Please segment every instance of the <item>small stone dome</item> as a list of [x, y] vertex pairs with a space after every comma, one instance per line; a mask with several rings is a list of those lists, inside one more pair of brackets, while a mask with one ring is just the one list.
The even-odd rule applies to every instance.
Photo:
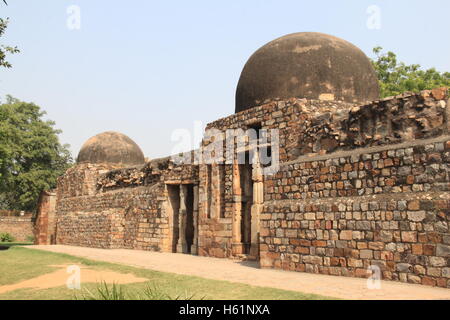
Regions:
[[236, 113], [261, 104], [266, 100], [295, 98], [302, 98], [324, 100], [338, 100], [353, 103], [360, 103], [379, 99], [380, 92], [377, 76], [369, 59], [360, 49], [348, 42], [333, 36], [320, 33], [306, 32], [290, 34], [277, 39], [265, 45], [254, 53], [247, 62], [241, 74], [236, 93]]
[[139, 146], [126, 135], [116, 132], [104, 132], [89, 139], [82, 147], [78, 155], [77, 162], [80, 163], [87, 163], [98, 164], [102, 163], [111, 164], [116, 164], [124, 166], [131, 166], [143, 164], [145, 163], [144, 155]]

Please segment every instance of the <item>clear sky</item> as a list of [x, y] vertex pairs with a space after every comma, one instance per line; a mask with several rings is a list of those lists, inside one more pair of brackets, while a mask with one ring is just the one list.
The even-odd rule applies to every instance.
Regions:
[[[372, 48], [379, 45], [398, 54], [399, 58], [407, 63], [418, 63], [427, 68], [434, 67], [441, 71], [450, 71], [450, 42], [448, 38], [450, 27], [450, 0], [370, 0], [318, 0], [312, 1], [292, 0], [193, 0], [189, 1], [99, 0], [8, 0], [9, 6], [0, 5], [0, 17], [10, 17], [11, 23], [1, 43], [18, 46], [22, 52], [9, 58], [14, 69], [0, 71], [0, 97], [10, 94], [19, 99], [39, 104], [62, 131], [61, 143], [69, 143], [75, 157], [85, 140], [98, 133], [111, 130], [125, 133], [139, 144], [148, 158], [168, 156], [176, 143], [171, 141], [171, 134], [176, 129], [183, 128], [193, 130], [195, 121], [206, 123], [233, 113], [235, 89], [243, 66], [252, 53], [267, 42], [288, 33], [308, 31], [324, 32], [350, 41], [372, 57]], [[67, 10], [74, 4], [80, 11], [80, 29], [72, 28], [77, 26], [76, 11]]]

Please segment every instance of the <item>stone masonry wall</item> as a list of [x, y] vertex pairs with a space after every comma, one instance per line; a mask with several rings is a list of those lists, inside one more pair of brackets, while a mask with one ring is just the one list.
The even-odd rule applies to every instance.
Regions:
[[0, 233], [9, 233], [13, 237], [15, 242], [24, 242], [29, 241], [33, 234], [33, 223], [34, 221], [32, 215], [19, 216], [21, 217], [13, 216], [0, 216]]
[[141, 167], [118, 169], [92, 165], [78, 165], [58, 180], [57, 223], [57, 243], [70, 245], [105, 248], [122, 248], [159, 251], [172, 251], [172, 235], [169, 229], [170, 218], [167, 209], [167, 196], [166, 183], [184, 183], [196, 180], [196, 168], [189, 166], [174, 166], [170, 159], [166, 158], [152, 161]]
[[[219, 130], [260, 128], [279, 130], [279, 171], [260, 180], [264, 187], [257, 206], [259, 221], [252, 220], [252, 246], [254, 232], [259, 232], [259, 258], [262, 267], [347, 276], [368, 277], [367, 268], [372, 265], [380, 266], [384, 279], [450, 287], [450, 171], [450, 105], [447, 88], [417, 93], [407, 93], [361, 106], [341, 102], [298, 99], [276, 100], [209, 123], [206, 128]], [[176, 165], [168, 158], [154, 160], [140, 167], [122, 168], [81, 164], [71, 169], [58, 181], [57, 202], [57, 243], [108, 248], [128, 248], [172, 252], [177, 228], [170, 203], [168, 189], [170, 185], [198, 185], [198, 255], [232, 258], [239, 254], [237, 249], [241, 193], [236, 182], [236, 164], [212, 153], [208, 156], [217, 157], [216, 163], [186, 164]], [[224, 137], [207, 137], [201, 143], [205, 149], [216, 143], [226, 144]]]
[[261, 266], [324, 274], [367, 277], [367, 269], [371, 264], [381, 267], [383, 279], [450, 287], [450, 136], [443, 136], [429, 141], [418, 141], [397, 146], [357, 150], [345, 153], [295, 161], [284, 164], [275, 176], [266, 178], [264, 211], [261, 217]]
[[199, 255], [222, 258], [227, 257], [232, 257], [231, 244], [232, 246], [232, 205], [233, 201], [232, 186], [232, 169], [230, 165], [200, 165], [199, 176], [200, 183], [199, 190], [200, 195], [199, 208], [199, 239], [198, 243], [199, 249]]
[[[311, 157], [358, 149], [362, 153], [369, 152], [369, 148], [394, 145], [416, 140], [438, 137], [448, 132], [447, 122], [450, 118], [449, 113], [447, 88], [417, 93], [407, 93], [361, 106], [354, 105], [342, 102], [299, 99], [276, 100], [215, 121], [207, 125], [207, 130], [216, 129], [224, 133], [229, 129], [249, 129], [257, 126], [265, 130], [279, 129], [279, 163], [287, 163], [303, 157]], [[220, 157], [213, 160], [218, 163], [214, 165], [200, 165], [199, 173], [200, 183], [200, 199], [199, 246], [201, 255], [220, 257], [231, 256], [233, 204], [234, 198], [232, 187], [232, 163]], [[264, 201], [274, 198], [281, 199], [289, 195], [293, 199], [305, 199], [316, 193], [321, 193], [329, 197], [336, 197], [340, 195], [361, 195], [362, 183], [365, 194], [379, 193], [382, 186], [374, 185], [373, 179], [357, 179], [358, 188], [349, 188], [349, 180], [354, 179], [352, 171], [349, 179], [344, 179], [328, 190], [329, 181], [318, 181], [316, 185], [304, 179], [284, 189], [275, 187], [283, 177], [279, 174], [264, 182], [264, 188], [272, 191]], [[375, 164], [374, 170], [381, 173], [380, 184], [397, 191], [402, 190], [399, 185], [395, 186], [395, 177], [390, 177], [389, 163], [384, 169]], [[222, 143], [225, 150], [226, 138], [224, 135], [210, 139], [203, 139], [203, 146], [206, 150], [214, 143]], [[210, 208], [211, 202], [222, 201], [221, 212], [210, 215], [216, 211]], [[428, 187], [415, 182], [409, 189], [415, 192]], [[291, 166], [287, 171], [289, 176], [295, 169]], [[344, 166], [337, 160], [333, 167]], [[217, 170], [222, 172], [222, 176], [218, 178]], [[398, 162], [390, 165], [396, 167]], [[439, 158], [434, 161], [439, 163]]]
[[[262, 129], [279, 129], [280, 162], [296, 160], [299, 156], [327, 154], [341, 150], [350, 150], [358, 148], [401, 143], [407, 141], [436, 137], [449, 131], [447, 123], [450, 119], [450, 112], [448, 106], [449, 97], [447, 88], [428, 90], [417, 93], [405, 93], [395, 97], [391, 97], [364, 105], [357, 105], [334, 101], [326, 101], [299, 99], [280, 100], [261, 105], [213, 122], [207, 125], [206, 129], [216, 129], [224, 131], [228, 129], [247, 129], [252, 127], [255, 123], [259, 123]], [[206, 141], [204, 146], [210, 142]]]
[[161, 210], [161, 204], [156, 197], [162, 192], [159, 185], [151, 187], [143, 187], [107, 192], [81, 198], [61, 200], [58, 205], [58, 232], [57, 243], [62, 244], [107, 248], [125, 248], [161, 251], [163, 243], [162, 239], [168, 234], [168, 225], [167, 218]]

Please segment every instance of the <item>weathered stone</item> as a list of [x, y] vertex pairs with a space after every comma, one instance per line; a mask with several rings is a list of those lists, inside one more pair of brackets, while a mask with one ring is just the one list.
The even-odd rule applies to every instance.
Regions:
[[408, 219], [415, 222], [420, 222], [424, 220], [426, 216], [426, 212], [424, 211], [408, 211]]
[[410, 272], [412, 267], [411, 264], [403, 263], [398, 263], [396, 266], [396, 270], [400, 272]]
[[416, 242], [417, 240], [417, 232], [407, 232], [405, 231], [401, 233], [402, 241], [407, 242]]
[[448, 245], [438, 244], [436, 247], [436, 255], [442, 257], [450, 257], [450, 245]]
[[371, 225], [369, 221], [357, 221], [356, 224], [356, 228], [360, 230], [371, 230]]
[[431, 257], [429, 258], [430, 264], [431, 266], [436, 267], [443, 267], [447, 265], [447, 260], [441, 257]]
[[360, 258], [363, 259], [372, 259], [373, 257], [373, 251], [371, 250], [361, 250], [360, 253]]
[[340, 240], [352, 240], [353, 238], [353, 232], [350, 230], [343, 230], [345, 231], [341, 231], [340, 236]]
[[442, 276], [448, 278], [450, 278], [450, 268], [446, 267], [448, 268], [443, 268], [442, 271]]

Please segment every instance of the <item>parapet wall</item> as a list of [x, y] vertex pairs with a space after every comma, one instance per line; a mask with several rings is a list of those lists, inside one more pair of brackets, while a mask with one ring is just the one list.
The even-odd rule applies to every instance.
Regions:
[[208, 124], [206, 129], [217, 129], [221, 130], [242, 128], [247, 129], [258, 123], [262, 129], [279, 129], [280, 162], [293, 161], [302, 156], [310, 156], [327, 154], [343, 150], [353, 150], [359, 148], [402, 143], [403, 142], [436, 137], [449, 132], [450, 108], [447, 103], [449, 99], [447, 87], [433, 90], [428, 90], [417, 93], [407, 93], [377, 101], [364, 105], [358, 105], [341, 102], [297, 99], [275, 101], [255, 107]]

